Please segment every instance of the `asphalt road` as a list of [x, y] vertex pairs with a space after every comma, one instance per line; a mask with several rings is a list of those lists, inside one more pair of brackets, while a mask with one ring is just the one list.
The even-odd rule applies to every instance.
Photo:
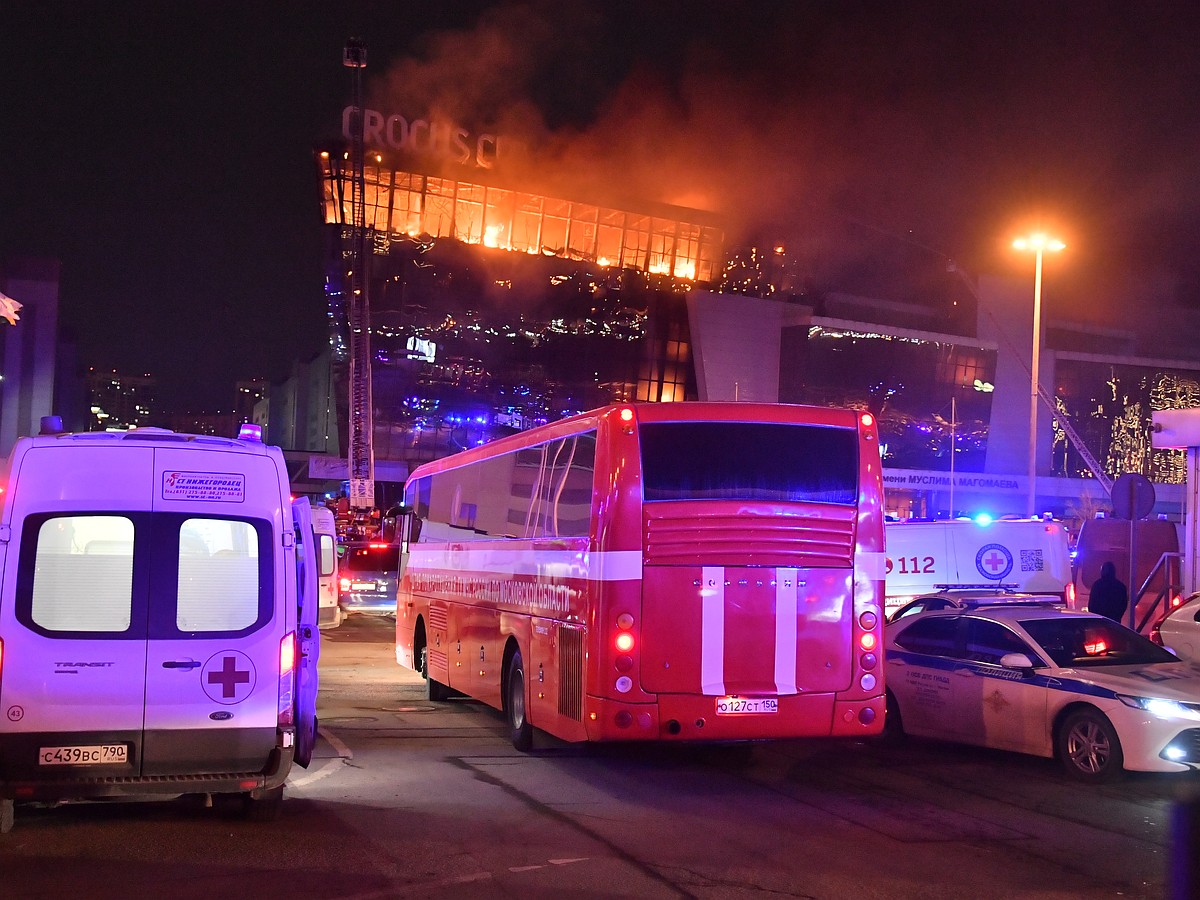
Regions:
[[528, 756], [511, 749], [499, 714], [471, 701], [427, 702], [418, 676], [395, 665], [390, 620], [353, 619], [322, 636], [321, 742], [311, 768], [292, 772], [282, 815], [276, 823], [251, 824], [219, 797], [211, 808], [189, 800], [18, 808], [16, 828], [0, 838], [0, 897], [343, 898], [641, 897], [962, 898], [1154, 898], [1168, 896], [1172, 814], [1200, 785], [1196, 776], [1132, 775], [1115, 784], [1093, 787], [1066, 781], [1053, 761], [916, 740], [893, 749], [874, 742], [804, 741], [757, 745], [751, 755], [718, 748], [567, 745], [541, 735]]

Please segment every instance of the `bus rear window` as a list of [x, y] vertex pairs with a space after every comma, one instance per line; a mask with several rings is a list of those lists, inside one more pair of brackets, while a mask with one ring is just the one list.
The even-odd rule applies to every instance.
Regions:
[[857, 494], [858, 438], [854, 429], [824, 426], [734, 422], [644, 423], [640, 429], [645, 501], [720, 499], [764, 501], [803, 501], [853, 505]]

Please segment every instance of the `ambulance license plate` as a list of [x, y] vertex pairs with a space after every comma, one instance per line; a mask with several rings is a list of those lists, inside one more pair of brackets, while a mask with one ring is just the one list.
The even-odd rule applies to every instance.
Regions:
[[774, 714], [778, 712], [778, 699], [773, 697], [740, 697], [736, 695], [717, 698], [715, 709], [717, 715]]
[[39, 752], [39, 765], [88, 765], [123, 764], [127, 762], [127, 744], [106, 744], [102, 745], [55, 747], [40, 747]]
[[350, 588], [354, 591], [372, 591], [376, 590], [376, 584], [373, 582], [353, 582]]

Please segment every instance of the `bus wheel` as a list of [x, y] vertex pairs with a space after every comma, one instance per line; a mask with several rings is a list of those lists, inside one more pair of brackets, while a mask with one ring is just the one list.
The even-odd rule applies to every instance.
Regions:
[[270, 822], [278, 818], [283, 801], [284, 787], [282, 784], [274, 788], [263, 792], [256, 798], [251, 791], [243, 794], [243, 808], [246, 819], [255, 822]]
[[428, 651], [423, 645], [420, 649], [420, 672], [426, 682], [428, 700], [433, 701], [445, 701], [449, 696], [449, 688], [429, 676], [428, 669]]
[[513, 655], [509, 663], [507, 685], [507, 696], [505, 706], [505, 711], [510, 731], [510, 738], [515, 749], [524, 752], [531, 751], [533, 742], [533, 731], [527, 717], [526, 706], [525, 678], [521, 653], [518, 649]]

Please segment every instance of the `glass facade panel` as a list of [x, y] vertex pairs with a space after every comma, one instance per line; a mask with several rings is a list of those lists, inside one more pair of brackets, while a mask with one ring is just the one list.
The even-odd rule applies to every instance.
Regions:
[[483, 209], [485, 190], [483, 186], [462, 182], [458, 182], [455, 200], [455, 238], [470, 243], [483, 243]]
[[812, 326], [805, 342], [789, 345], [795, 386], [781, 387], [782, 401], [865, 409], [877, 415], [884, 464], [890, 467], [948, 471], [953, 442], [955, 470], [963, 472], [983, 472], [992, 394], [983, 389], [994, 381], [996, 351], [875, 333]]

